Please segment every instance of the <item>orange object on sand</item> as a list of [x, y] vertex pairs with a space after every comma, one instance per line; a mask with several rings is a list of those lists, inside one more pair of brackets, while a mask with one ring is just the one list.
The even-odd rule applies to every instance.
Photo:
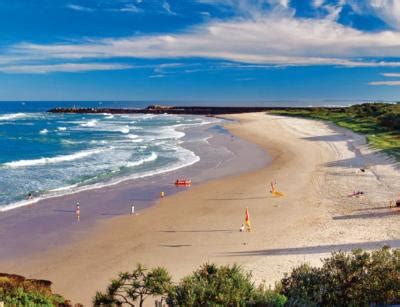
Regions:
[[192, 182], [191, 180], [182, 179], [180, 180], [177, 179], [175, 182], [175, 185], [178, 186], [190, 186]]

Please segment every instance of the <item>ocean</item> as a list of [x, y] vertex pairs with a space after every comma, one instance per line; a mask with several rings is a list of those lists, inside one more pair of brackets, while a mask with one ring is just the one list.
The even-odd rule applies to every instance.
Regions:
[[[191, 165], [199, 161], [199, 156], [185, 146], [186, 130], [202, 126], [216, 124], [221, 120], [198, 116], [156, 115], [135, 114], [131, 115], [91, 114], [53, 114], [45, 112], [52, 107], [115, 107], [140, 108], [146, 105], [120, 102], [115, 103], [91, 102], [72, 103], [48, 102], [0, 102], [0, 212], [29, 204], [42, 199], [113, 184], [130, 179], [146, 177], [164, 173]], [[196, 135], [196, 139], [191, 138], [190, 142], [205, 142], [210, 136], [206, 132]]]

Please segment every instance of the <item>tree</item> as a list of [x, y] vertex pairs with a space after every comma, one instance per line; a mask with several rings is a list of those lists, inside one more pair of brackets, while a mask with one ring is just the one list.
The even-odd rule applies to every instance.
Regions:
[[126, 304], [131, 306], [135, 306], [135, 302], [139, 301], [139, 306], [143, 306], [145, 299], [149, 296], [161, 296], [167, 293], [171, 285], [171, 278], [168, 272], [163, 268], [159, 267], [152, 269], [149, 272], [143, 265], [139, 264], [133, 272], [128, 272], [120, 273], [117, 279], [112, 280], [105, 293], [97, 292], [93, 300], [93, 304], [96, 306], [103, 305], [119, 305]]

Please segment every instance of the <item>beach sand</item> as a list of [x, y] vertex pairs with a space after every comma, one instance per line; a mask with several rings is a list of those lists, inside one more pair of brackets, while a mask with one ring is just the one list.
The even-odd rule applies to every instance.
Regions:
[[[302, 262], [307, 262], [318, 265], [321, 259], [334, 250], [349, 250], [356, 248], [374, 249], [386, 244], [400, 248], [400, 209], [388, 208], [389, 200], [398, 197], [400, 192], [400, 173], [395, 162], [367, 147], [363, 137], [323, 122], [302, 119], [279, 117], [258, 113], [227, 116], [240, 121], [225, 125], [233, 134], [259, 145], [267, 151], [272, 162], [262, 169], [210, 181], [193, 187], [187, 191], [160, 200], [157, 205], [134, 216], [120, 216], [99, 222], [90, 232], [82, 233], [82, 239], [76, 242], [36, 256], [27, 256], [21, 260], [0, 263], [0, 271], [18, 273], [30, 277], [48, 279], [54, 282], [54, 290], [74, 301], [89, 305], [96, 290], [102, 290], [118, 272], [131, 269], [139, 262], [149, 266], [165, 266], [177, 280], [207, 261], [221, 264], [238, 263], [251, 270], [256, 281], [264, 280], [272, 285], [294, 266]], [[249, 208], [253, 232], [239, 233], [239, 227], [244, 222], [245, 207]], [[271, 180], [277, 180], [277, 189], [284, 193], [284, 197], [276, 198], [269, 193]], [[366, 194], [358, 199], [347, 197], [355, 190], [361, 190]]]

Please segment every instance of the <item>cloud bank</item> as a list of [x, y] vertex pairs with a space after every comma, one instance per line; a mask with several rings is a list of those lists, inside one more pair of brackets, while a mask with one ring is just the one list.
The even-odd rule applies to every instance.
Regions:
[[93, 59], [116, 58], [120, 57], [154, 59], [188, 58], [195, 57], [207, 58], [257, 64], [286, 65], [328, 65], [351, 66], [398, 66], [398, 62], [394, 63], [381, 61], [362, 60], [366, 58], [400, 57], [400, 32], [392, 31], [385, 31], [374, 33], [363, 32], [340, 24], [329, 19], [309, 19], [270, 15], [251, 20], [237, 20], [225, 22], [213, 22], [193, 28], [182, 34], [136, 36], [117, 39], [112, 38], [82, 42], [77, 44], [53, 44], [47, 45], [24, 43], [12, 47], [12, 52], [29, 56], [49, 57], [55, 59]]
[[[112, 59], [116, 61], [120, 58], [143, 59], [159, 59], [200, 58], [260, 65], [284, 66], [329, 65], [352, 67], [392, 67], [400, 66], [400, 62], [394, 59], [400, 58], [400, 31], [394, 29], [377, 32], [362, 31], [339, 23], [337, 20], [343, 6], [347, 4], [359, 11], [373, 11], [395, 26], [400, 14], [400, 0], [371, 0], [367, 1], [341, 0], [334, 5], [328, 4], [323, 0], [313, 0], [313, 6], [327, 11], [323, 17], [315, 18], [301, 18], [295, 16], [288, 0], [257, 0], [252, 1], [236, 0], [196, 0], [201, 3], [234, 7], [245, 13], [229, 20], [212, 20], [200, 25], [194, 26], [179, 34], [139, 35], [121, 38], [88, 39], [72, 43], [37, 44], [33, 43], [20, 43], [9, 47], [7, 51], [9, 57], [21, 57], [21, 59], [49, 59], [55, 61], [94, 61], [102, 59]], [[45, 65], [41, 65], [43, 72], [74, 70], [81, 71], [86, 65], [87, 69], [113, 69], [124, 69], [125, 65], [87, 64], [71, 64]], [[18, 70], [14, 65], [0, 68], [0, 70], [14, 72]], [[168, 3], [164, 1], [164, 9], [171, 14], [175, 14]], [[265, 4], [271, 6], [268, 11], [262, 10]]]

